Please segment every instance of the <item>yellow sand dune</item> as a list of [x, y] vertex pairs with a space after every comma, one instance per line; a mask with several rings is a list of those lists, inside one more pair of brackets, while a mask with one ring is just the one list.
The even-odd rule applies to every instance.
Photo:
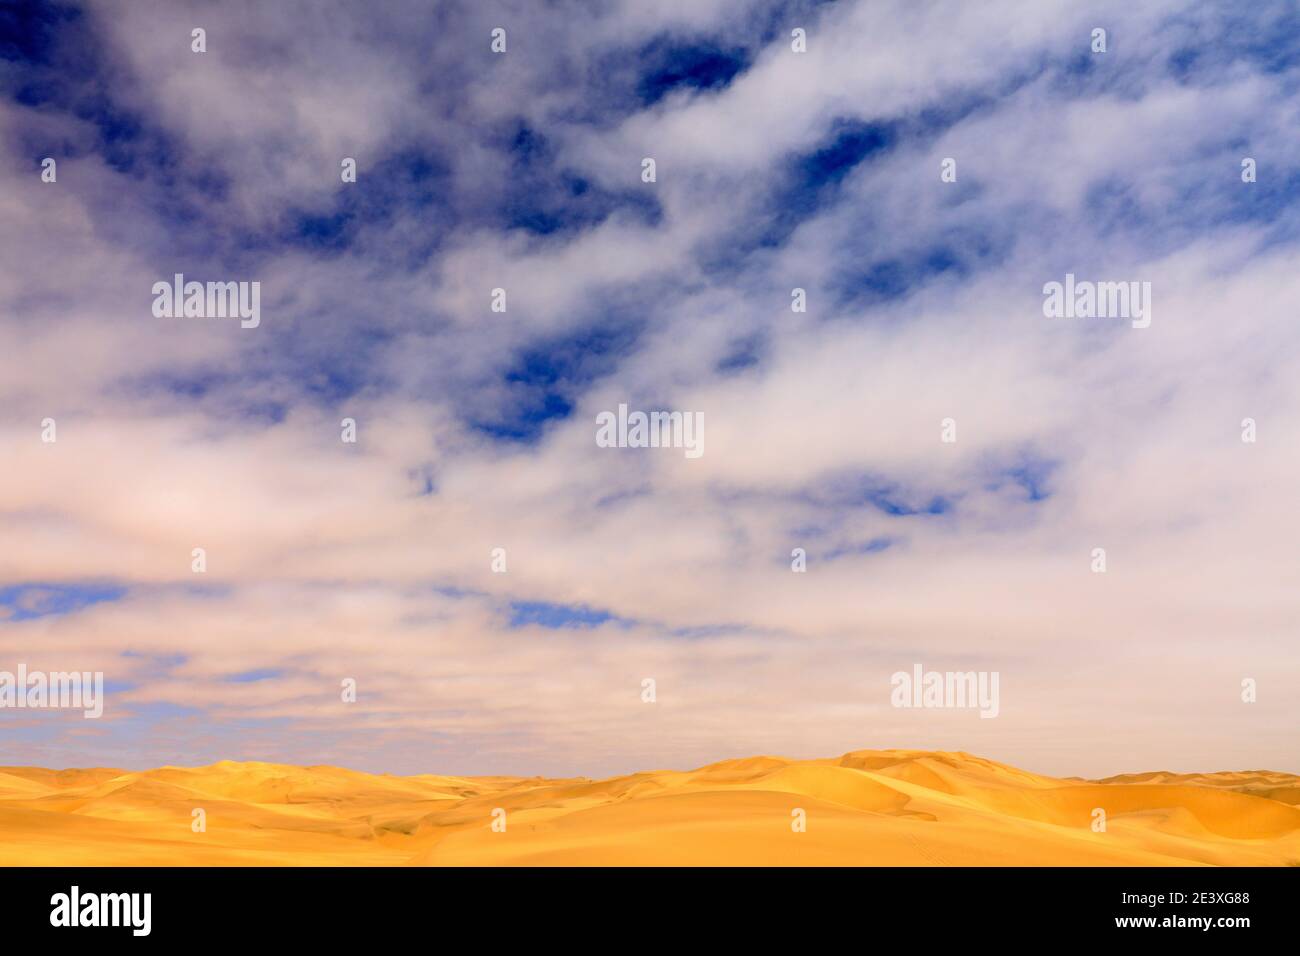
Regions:
[[[797, 760], [766, 756], [722, 761], [693, 771], [651, 771], [601, 780], [370, 774], [334, 767], [228, 762], [195, 768], [167, 767], [141, 772], [0, 767], [0, 865], [1300, 865], [1300, 776], [1270, 771], [1129, 774], [1096, 781], [1041, 776], [964, 753], [887, 750], [851, 752], [835, 759]], [[193, 829], [197, 809], [204, 810], [204, 830]], [[1104, 831], [1093, 827], [1104, 811]]]

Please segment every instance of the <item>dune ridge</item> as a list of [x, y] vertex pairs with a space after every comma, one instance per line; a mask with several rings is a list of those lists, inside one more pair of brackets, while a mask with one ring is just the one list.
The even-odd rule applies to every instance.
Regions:
[[[800, 760], [764, 756], [720, 761], [694, 770], [641, 772], [602, 780], [373, 774], [336, 767], [224, 761], [204, 768], [165, 767], [139, 772], [100, 768], [56, 771], [29, 767], [0, 767], [0, 865], [1044, 865], [1300, 865], [1300, 776], [1272, 771], [1177, 774], [1161, 771], [1088, 780], [1046, 777], [962, 752], [864, 749], [833, 758]], [[193, 810], [205, 811], [206, 831], [192, 830]], [[1105, 832], [1092, 829], [1098, 807], [1105, 812]]]

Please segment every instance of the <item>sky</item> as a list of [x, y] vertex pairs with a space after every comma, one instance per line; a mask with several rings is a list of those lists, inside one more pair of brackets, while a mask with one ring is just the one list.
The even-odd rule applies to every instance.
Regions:
[[[0, 710], [0, 764], [126, 767], [261, 760], [399, 773], [603, 775], [765, 753], [807, 758], [891, 747], [966, 751], [1047, 774], [1094, 776], [1141, 770], [1300, 769], [1300, 15], [1290, 3], [690, 0], [526, 3], [19, 2], [0, 7], [0, 669], [104, 672], [103, 718], [62, 710]], [[258, 281], [261, 321], [155, 316], [153, 285], [180, 272], [190, 281]], [[913, 669], [998, 674], [999, 712], [893, 706], [891, 675]], [[597, 417], [620, 406], [702, 416], [703, 452], [598, 445]], [[1079, 281], [1150, 283], [1149, 321], [1044, 314], [1045, 284]]]

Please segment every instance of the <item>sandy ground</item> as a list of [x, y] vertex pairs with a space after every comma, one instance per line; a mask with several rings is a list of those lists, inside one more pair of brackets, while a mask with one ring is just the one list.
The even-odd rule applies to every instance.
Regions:
[[[1156, 772], [1089, 781], [1043, 777], [963, 753], [859, 751], [836, 758], [797, 761], [774, 757], [729, 760], [691, 771], [650, 771], [606, 780], [374, 775], [333, 767], [224, 762], [201, 768], [167, 767], [141, 772], [0, 767], [0, 865], [1180, 865], [1300, 865], [1300, 776], [1263, 770], [1184, 775]], [[206, 813], [206, 832], [192, 829], [196, 808]], [[1105, 812], [1105, 832], [1094, 831], [1097, 808]]]

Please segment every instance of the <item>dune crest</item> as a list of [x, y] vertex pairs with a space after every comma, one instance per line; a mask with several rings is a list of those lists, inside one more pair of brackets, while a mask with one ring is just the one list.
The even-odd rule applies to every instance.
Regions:
[[[1270, 771], [1128, 774], [1095, 781], [1046, 777], [965, 753], [866, 749], [827, 759], [797, 760], [765, 756], [726, 760], [690, 771], [650, 771], [601, 780], [372, 774], [335, 767], [224, 761], [210, 766], [129, 772], [107, 768], [56, 771], [25, 767], [0, 767], [0, 865], [1300, 865], [1300, 776]], [[204, 810], [206, 830], [193, 832], [195, 809]], [[1093, 830], [1098, 810], [1105, 812], [1105, 832]]]

